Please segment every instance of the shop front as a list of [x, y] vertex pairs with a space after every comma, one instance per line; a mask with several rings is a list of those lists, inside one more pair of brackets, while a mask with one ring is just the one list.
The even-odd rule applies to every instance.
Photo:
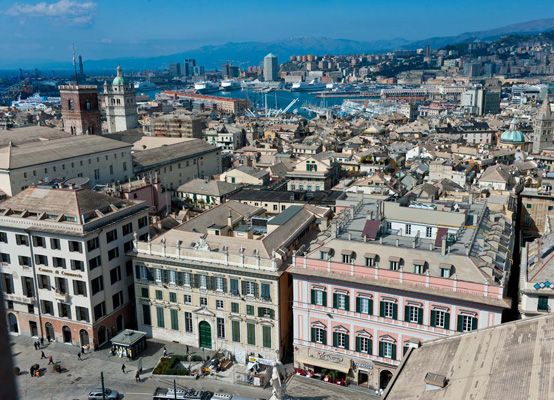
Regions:
[[352, 381], [353, 375], [351, 358], [347, 356], [340, 354], [317, 349], [305, 349], [296, 352], [295, 357], [295, 373], [303, 375], [331, 383], [345, 386]]
[[125, 329], [111, 339], [112, 346], [111, 347], [112, 354], [121, 357], [126, 357], [130, 359], [136, 359], [146, 347], [146, 333], [129, 329]]

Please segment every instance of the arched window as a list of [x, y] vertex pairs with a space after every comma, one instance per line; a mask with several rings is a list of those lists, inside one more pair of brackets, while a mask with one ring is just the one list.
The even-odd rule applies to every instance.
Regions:
[[92, 109], [92, 105], [91, 101], [87, 99], [85, 102], [85, 110], [90, 111]]

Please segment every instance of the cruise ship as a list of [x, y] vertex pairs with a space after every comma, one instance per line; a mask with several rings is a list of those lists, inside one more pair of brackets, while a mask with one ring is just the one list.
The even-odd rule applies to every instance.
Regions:
[[155, 84], [150, 81], [146, 80], [148, 81], [136, 81], [134, 82], [134, 86], [136, 90], [149, 90], [156, 89], [157, 87]]
[[291, 91], [322, 91], [326, 89], [326, 85], [318, 81], [314, 80], [310, 82], [301, 82], [293, 83], [292, 88], [291, 86]]
[[23, 111], [34, 110], [32, 109], [41, 110], [46, 110], [49, 105], [56, 105], [60, 104], [60, 97], [48, 97], [42, 96], [38, 93], [36, 93], [26, 99], [21, 99], [21, 96], [19, 96], [18, 100], [12, 101], [11, 106], [19, 110]]
[[221, 80], [221, 90], [224, 91], [232, 91], [241, 89], [241, 83], [236, 80], [232, 79]]
[[208, 81], [203, 81], [195, 83], [194, 88], [197, 92], [202, 94], [206, 93], [210, 93], [219, 91], [219, 84], [217, 83], [212, 82]]

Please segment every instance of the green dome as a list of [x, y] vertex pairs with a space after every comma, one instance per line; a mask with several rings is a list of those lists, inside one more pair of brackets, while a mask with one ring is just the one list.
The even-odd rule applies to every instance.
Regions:
[[117, 75], [112, 82], [112, 85], [124, 85], [125, 83], [123, 76], [122, 70], [121, 66], [118, 66], [117, 69]]
[[521, 143], [525, 143], [525, 136], [521, 131], [517, 130], [517, 121], [513, 120], [512, 121], [508, 130], [507, 130], [501, 134], [500, 141], [504, 143], [513, 143], [517, 144]]

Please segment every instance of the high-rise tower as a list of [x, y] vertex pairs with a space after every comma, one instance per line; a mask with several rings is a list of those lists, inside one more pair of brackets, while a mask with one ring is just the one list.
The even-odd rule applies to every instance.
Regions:
[[554, 147], [554, 117], [551, 110], [547, 92], [547, 94], [535, 121], [534, 125], [533, 140], [533, 153], [540, 153], [544, 148]]
[[109, 133], [113, 133], [135, 128], [138, 126], [138, 121], [135, 89], [133, 83], [126, 83], [124, 79], [121, 66], [117, 66], [117, 75], [110, 86], [107, 82], [104, 82], [104, 105], [106, 113]]
[[277, 81], [278, 79], [279, 66], [277, 56], [269, 52], [264, 58], [264, 66], [263, 73], [265, 81]]
[[71, 83], [59, 86], [61, 101], [63, 127], [64, 131], [73, 135], [89, 135], [102, 133], [101, 126], [98, 96], [98, 91], [96, 85], [80, 85], [76, 83]]

